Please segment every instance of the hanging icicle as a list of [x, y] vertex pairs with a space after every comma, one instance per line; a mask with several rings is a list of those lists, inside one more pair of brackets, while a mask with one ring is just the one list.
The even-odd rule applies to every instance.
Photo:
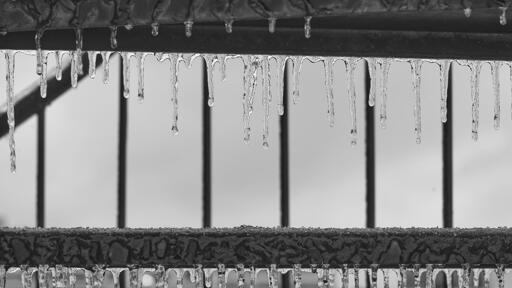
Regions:
[[308, 39], [311, 37], [311, 21], [312, 17], [310, 16], [306, 16], [304, 17], [305, 21], [304, 28], [305, 38]]
[[46, 98], [47, 94], [47, 56], [48, 54], [44, 51], [41, 53], [43, 54], [42, 59], [42, 72], [40, 76], [40, 94], [43, 99]]
[[331, 57], [327, 57], [323, 59], [325, 74], [324, 74], [326, 94], [327, 104], [327, 110], [328, 120], [330, 127], [334, 127], [335, 122], [334, 99], [333, 83], [334, 81], [334, 65], [335, 59]]
[[137, 62], [138, 80], [138, 99], [141, 103], [144, 99], [144, 66], [145, 54], [141, 52], [137, 52], [136, 55]]
[[495, 130], [499, 130], [500, 126], [501, 112], [500, 87], [499, 79], [500, 69], [501, 63], [498, 61], [491, 61], [490, 64], [491, 66], [492, 84], [494, 100], [494, 115], [493, 119], [494, 123], [494, 128]]
[[262, 144], [264, 148], [269, 148], [269, 129], [270, 107], [270, 103], [272, 98], [271, 93], [270, 85], [271, 79], [270, 71], [269, 56], [262, 56], [262, 79], [263, 83], [262, 88], [262, 102], [264, 113], [263, 125]]
[[151, 24], [151, 32], [152, 36], [156, 37], [157, 36], [159, 35], [159, 23], [155, 22]]
[[499, 23], [503, 26], [505, 26], [507, 23], [507, 18], [506, 14], [508, 7], [509, 6], [502, 6], [504, 7], [500, 7], [498, 8], [502, 11], [501, 12], [499, 20]]
[[176, 136], [179, 132], [178, 125], [178, 72], [179, 61], [178, 58], [178, 54], [167, 54], [170, 61], [170, 74], [171, 98], [171, 102], [173, 106], [173, 111], [171, 129], [172, 133]]
[[114, 26], [110, 26], [110, 45], [112, 49], [116, 49], [118, 44], [117, 41], [117, 26], [112, 25]]
[[441, 122], [446, 124], [447, 120], [447, 112], [448, 114], [447, 108], [448, 86], [449, 76], [450, 70], [451, 60], [439, 60], [441, 61], [437, 61], [440, 71], [440, 92], [441, 98], [440, 103]]
[[142, 286], [142, 279], [143, 275], [142, 270], [132, 266], [133, 267], [129, 267], [129, 287], [132, 288], [141, 288]]
[[268, 20], [268, 29], [270, 34], [271, 32], [271, 34], [275, 33], [276, 24], [277, 18], [273, 17], [270, 17]]
[[161, 265], [157, 265], [154, 273], [155, 281], [155, 288], [167, 288], [168, 286], [168, 278], [166, 269]]
[[233, 31], [233, 27], [234, 19], [230, 18], [225, 21], [225, 29], [228, 34], [231, 34]]
[[357, 144], [358, 131], [357, 130], [357, 110], [356, 101], [357, 101], [355, 85], [355, 79], [354, 77], [357, 66], [357, 59], [352, 57], [347, 60], [345, 64], [346, 68], [347, 82], [348, 89], [349, 109], [351, 117], [351, 128], [350, 132], [351, 136], [351, 145], [354, 146]]
[[56, 70], [56, 80], [60, 81], [62, 78], [62, 56], [61, 52], [57, 50], [58, 51], [55, 51]]
[[42, 53], [41, 40], [45, 31], [44, 29], [40, 29], [36, 32], [35, 36], [36, 56], [36, 73], [37, 75], [41, 75], [42, 73], [42, 60], [43, 56]]
[[193, 20], [190, 19], [184, 22], [185, 28], [185, 34], [187, 38], [188, 36], [188, 38], [192, 36], [192, 32], [193, 24], [194, 24]]
[[503, 264], [499, 264], [496, 269], [495, 272], [497, 277], [498, 283], [498, 288], [504, 288], [505, 286], [505, 267]]
[[293, 272], [294, 280], [294, 287], [297, 288], [302, 288], [302, 273], [301, 264], [294, 264]]
[[472, 61], [469, 63], [471, 72], [471, 88], [472, 110], [472, 139], [477, 142], [478, 139], [479, 117], [479, 89], [481, 65], [481, 61]]
[[203, 57], [206, 64], [207, 73], [208, 91], [209, 91], [208, 96], [208, 105], [209, 107], [213, 107], [215, 99], [214, 94], [213, 72], [213, 67], [215, 63], [216, 59], [214, 55], [208, 54], [204, 54]]
[[375, 105], [375, 101], [377, 92], [377, 78], [376, 71], [377, 63], [375, 58], [367, 58], [366, 61], [367, 62], [370, 79], [370, 89], [368, 99], [368, 104], [371, 108]]
[[300, 56], [293, 56], [291, 58], [293, 65], [293, 77], [294, 81], [293, 98], [293, 103], [296, 104], [298, 103], [300, 95], [300, 74], [304, 57]]
[[215, 63], [219, 64], [221, 75], [221, 81], [225, 81], [226, 79], [227, 54], [219, 54], [217, 56], [216, 54], [216, 59]]
[[103, 64], [103, 82], [104, 84], [108, 84], [109, 82], [109, 69], [110, 57], [112, 53], [112, 52], [103, 51], [101, 53]]
[[283, 85], [285, 80], [284, 79], [285, 68], [288, 57], [283, 55], [275, 55], [277, 56], [273, 56], [276, 61], [276, 77], [278, 85], [278, 94], [277, 107], [278, 115], [282, 116], [283, 114], [284, 116], [284, 105], [283, 101], [284, 97]]
[[390, 60], [386, 58], [378, 58], [377, 61], [377, 69], [378, 69], [377, 73], [379, 77], [380, 99], [380, 125], [382, 129], [386, 128], [387, 115], [388, 81], [390, 66]]
[[378, 264], [373, 264], [371, 265], [370, 266], [370, 275], [369, 275], [371, 287], [373, 288], [377, 288], [377, 282]]
[[75, 50], [70, 52], [71, 58], [71, 65], [70, 63], [71, 69], [71, 84], [72, 88], [77, 88], [78, 84], [78, 80], [77, 59]]
[[415, 128], [414, 128], [416, 135], [416, 143], [419, 144], [421, 143], [422, 124], [421, 121], [421, 69], [423, 64], [422, 60], [416, 59], [412, 59], [414, 60], [410, 60], [411, 70], [412, 75], [413, 79], [413, 87], [414, 107], [414, 118]]
[[127, 52], [122, 52], [121, 54], [123, 66], [123, 95], [125, 99], [129, 98], [130, 92], [130, 59], [131, 54]]
[[9, 136], [10, 160], [10, 172], [15, 174], [16, 170], [16, 160], [15, 141], [14, 137], [15, 123], [15, 106], [14, 83], [15, 57], [14, 51], [10, 50], [5, 51], [6, 69], [6, 81], [7, 111], [7, 121], [9, 129], [8, 138]]
[[227, 278], [225, 265], [223, 264], [219, 264], [217, 270], [218, 284], [218, 288], [226, 288], [226, 278]]
[[88, 73], [90, 78], [93, 79], [95, 78], [96, 72], [96, 60], [98, 53], [99, 52], [93, 51], [88, 51], [87, 54], [88, 55], [89, 69]]
[[75, 30], [76, 44], [76, 50], [74, 56], [75, 54], [76, 60], [75, 59], [77, 67], [76, 65], [77, 74], [79, 75], [83, 75], [83, 70], [82, 55], [83, 39], [82, 35], [82, 31], [80, 28], [76, 28]]

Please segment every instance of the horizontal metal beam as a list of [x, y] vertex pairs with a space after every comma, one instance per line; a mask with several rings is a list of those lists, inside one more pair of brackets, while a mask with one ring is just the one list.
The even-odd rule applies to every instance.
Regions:
[[168, 24], [182, 24], [189, 19], [197, 23], [223, 22], [230, 19], [237, 21], [262, 19], [266, 20], [272, 17], [280, 19], [301, 18], [308, 16], [315, 18], [327, 16], [346, 16], [354, 14], [381, 13], [415, 12], [416, 14], [427, 12], [445, 12], [453, 16], [462, 14], [463, 9], [470, 8], [474, 11], [485, 10], [493, 11], [494, 15], [499, 15], [499, 7], [507, 4], [500, 0], [492, 1], [428, 0], [424, 1], [410, 0], [401, 1], [361, 0], [350, 1], [328, 0], [317, 1], [301, 0], [244, 0], [240, 1], [226, 0], [211, 1], [197, 0], [82, 0], [75, 1], [35, 0], [0, 0], [0, 30], [5, 31], [35, 31], [41, 29], [65, 29], [78, 27], [87, 28], [131, 25], [138, 26], [146, 26], [153, 23]]
[[512, 264], [512, 229], [348, 229], [257, 228], [253, 227], [241, 227], [232, 229], [33, 229], [21, 229], [1, 228], [0, 233], [0, 264], [11, 266], [23, 264], [35, 265], [42, 264], [54, 265], [59, 264], [75, 267], [89, 268], [96, 264], [103, 264], [113, 267], [132, 264], [146, 266], [159, 264], [174, 267], [191, 267], [195, 264], [201, 264], [206, 267], [214, 267], [219, 263], [231, 266], [238, 264], [252, 265], [258, 267], [268, 267], [271, 263], [285, 268], [297, 264], [307, 265], [314, 264], [330, 264], [331, 268], [357, 264], [364, 268], [374, 263], [384, 268], [397, 268], [399, 264], [443, 264], [447, 267], [456, 267], [461, 268], [462, 264], [480, 265], [478, 267], [493, 267], [497, 264]]
[[[228, 35], [222, 26], [206, 25], [196, 27], [191, 38], [185, 37], [181, 26], [169, 25], [161, 28], [161, 34], [157, 37], [153, 37], [147, 27], [138, 27], [128, 31], [118, 31], [118, 50], [129, 51], [201, 53], [246, 54], [274, 54], [297, 55], [375, 57], [457, 59], [502, 60], [512, 60], [512, 33], [487, 33], [375, 30], [335, 29], [317, 28], [310, 39], [305, 39], [301, 28], [283, 28], [274, 34], [267, 33], [266, 27], [250, 26], [242, 26]], [[47, 31], [43, 40], [43, 47], [47, 50], [74, 50], [74, 33], [69, 30]], [[84, 50], [102, 51], [111, 50], [109, 30], [99, 28], [84, 30]], [[35, 49], [33, 32], [19, 32], [0, 37], [0, 49]]]
[[[15, 122], [18, 127], [32, 116], [36, 115], [47, 106], [60, 97], [71, 88], [71, 67], [69, 65], [62, 70], [62, 77], [60, 81], [55, 79], [55, 72], [48, 73], [47, 92], [47, 97], [43, 99], [40, 95], [39, 81], [30, 86], [15, 96], [17, 100], [15, 104]], [[4, 136], [8, 133], [9, 129], [7, 121], [7, 112], [0, 113], [0, 138]], [[86, 53], [82, 59], [84, 75], [78, 75], [78, 82], [89, 74], [87, 74], [89, 67], [89, 62]], [[96, 62], [97, 68], [102, 62], [100, 57]]]

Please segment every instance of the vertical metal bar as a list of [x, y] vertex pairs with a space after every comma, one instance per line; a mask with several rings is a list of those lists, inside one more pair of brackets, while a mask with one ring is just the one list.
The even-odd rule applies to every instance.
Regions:
[[126, 227], [126, 168], [127, 146], [127, 99], [123, 97], [124, 85], [122, 62], [120, 59], [119, 70], [119, 117], [118, 162], [118, 181], [117, 185], [118, 191], [117, 224], [118, 228], [122, 228]]
[[[365, 143], [366, 157], [366, 218], [366, 228], [375, 228], [375, 163], [375, 130], [374, 111], [374, 107], [365, 104], [365, 135], [366, 139]], [[364, 80], [365, 93], [369, 98], [370, 88], [370, 78], [368, 65], [365, 65]]]
[[448, 228], [453, 227], [453, 123], [452, 118], [453, 74], [453, 70], [450, 65], [449, 72], [447, 98], [447, 122], [442, 124], [442, 156], [443, 162], [442, 166], [443, 180], [443, 227]]
[[211, 111], [208, 102], [208, 88], [207, 67], [206, 62], [203, 62], [202, 84], [203, 86], [202, 112], [203, 116], [203, 140], [202, 146], [203, 152], [203, 225], [204, 228], [211, 227], [211, 157]]
[[37, 116], [38, 120], [37, 129], [37, 193], [36, 200], [37, 204], [36, 211], [36, 218], [37, 227], [45, 227], [45, 107], [38, 112]]
[[290, 224], [289, 215], [290, 217], [289, 204], [289, 114], [290, 112], [288, 108], [288, 89], [289, 77], [287, 64], [285, 64], [283, 90], [283, 105], [285, 113], [279, 118], [280, 140], [280, 197], [281, 195], [280, 204], [280, 221], [281, 227], [288, 227]]

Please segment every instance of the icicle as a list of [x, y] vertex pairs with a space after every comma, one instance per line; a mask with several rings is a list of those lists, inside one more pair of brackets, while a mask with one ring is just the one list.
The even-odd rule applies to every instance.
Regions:
[[123, 83], [124, 89], [123, 94], [124, 98], [128, 98], [130, 94], [130, 57], [131, 55], [127, 52], [123, 52], [121, 53], [123, 64]]
[[183, 286], [183, 269], [177, 268], [179, 269], [175, 269], [176, 273], [177, 283], [176, 281], [177, 285], [177, 288], [183, 288], [184, 284]]
[[[119, 288], [120, 286], [120, 278], [119, 278], [122, 271], [126, 269], [124, 268], [109, 268], [108, 271], [110, 271], [112, 273], [114, 288]], [[158, 288], [162, 288], [160, 287], [155, 287]]]
[[351, 136], [351, 145], [353, 146], [357, 144], [357, 138], [358, 134], [357, 129], [357, 113], [356, 100], [355, 81], [354, 76], [357, 65], [356, 58], [349, 58], [346, 64], [347, 80], [348, 86], [349, 108], [350, 113], [351, 117], [351, 128], [350, 132]]
[[250, 288], [255, 288], [256, 282], [256, 277], [257, 275], [256, 270], [253, 265], [252, 267], [251, 265], [250, 272]]
[[311, 21], [312, 17], [311, 16], [308, 16], [304, 17], [305, 21], [304, 28], [305, 38], [309, 39], [311, 36]]
[[463, 268], [461, 273], [462, 283], [461, 287], [465, 288], [469, 288], [470, 283], [470, 279], [471, 269], [469, 264], [463, 264], [462, 266]]
[[[211, 288], [212, 286], [213, 281], [212, 280], [212, 276], [215, 270], [216, 269], [210, 269], [206, 268], [204, 269], [205, 279], [205, 285], [207, 288]], [[203, 287], [197, 286], [195, 287], [200, 288], [202, 288]]]
[[86, 269], [83, 269], [84, 271], [85, 284], [85, 288], [93, 288], [93, 284], [94, 280], [93, 279], [93, 275], [91, 271]]
[[484, 277], [484, 288], [489, 288], [490, 280], [490, 275], [489, 270], [491, 269], [483, 269]]
[[383, 272], [384, 288], [389, 288], [389, 269], [384, 269], [382, 270]]
[[329, 265], [330, 264], [323, 264], [322, 267], [323, 272], [322, 273], [322, 277], [323, 287], [325, 288], [329, 288], [333, 279], [331, 278], [333, 278], [330, 272]]
[[83, 44], [82, 30], [79, 27], [75, 29], [76, 43], [76, 52], [75, 50], [76, 63], [77, 67], [76, 67], [78, 75], [83, 75], [82, 50]]
[[342, 270], [342, 288], [349, 288], [349, 269], [347, 264], [344, 264]]
[[359, 288], [359, 267], [358, 265], [354, 265], [353, 271], [354, 275], [354, 288]]
[[71, 69], [71, 85], [74, 89], [75, 88], [78, 86], [78, 76], [77, 65], [76, 60], [77, 58], [75, 54], [75, 50], [70, 52], [71, 56], [71, 65], [70, 63]]
[[261, 66], [261, 59], [257, 56], [251, 56], [249, 62], [250, 68], [248, 77], [245, 78], [250, 80], [246, 82], [247, 87], [246, 88], [246, 93], [244, 93], [244, 140], [247, 144], [250, 139], [250, 119], [253, 112], [253, 104], [255, 96], [256, 87], [258, 80], [258, 72]]
[[447, 288], [452, 288], [453, 284], [452, 286], [453, 280], [453, 271], [450, 269], [446, 269], [445, 272], [447, 280]]
[[278, 84], [278, 101], [277, 105], [278, 115], [281, 115], [280, 116], [284, 115], [284, 105], [283, 101], [284, 97], [283, 92], [284, 94], [283, 88], [285, 67], [286, 65], [287, 56], [279, 55], [273, 56], [276, 60], [276, 76]]
[[270, 267], [268, 274], [269, 272], [269, 288], [278, 288], [278, 282], [277, 265], [275, 264], [271, 264]]
[[[47, 274], [49, 266], [47, 265], [39, 265], [38, 270], [38, 278], [39, 288], [48, 288], [48, 283]], [[1, 278], [0, 277], [0, 287], [4, 287], [1, 282], [2, 282]]]
[[20, 265], [21, 274], [22, 286], [24, 288], [32, 288], [32, 280], [33, 274], [35, 269], [26, 265]]
[[101, 267], [97, 265], [94, 267], [93, 268], [93, 288], [101, 288], [103, 283], [105, 270]]
[[316, 269], [316, 273], [315, 273], [317, 277], [317, 286], [318, 288], [322, 288], [323, 286], [323, 270], [321, 269]]
[[493, 92], [495, 101], [494, 102], [494, 129], [498, 130], [500, 127], [501, 111], [500, 106], [500, 87], [499, 78], [500, 62], [496, 61], [492, 61], [491, 63], [490, 61], [491, 66], [492, 82]]
[[470, 7], [466, 7], [464, 10], [464, 13], [465, 17], [469, 18], [471, 16], [472, 10]]
[[503, 26], [505, 26], [507, 24], [507, 20], [506, 13], [508, 7], [506, 6], [502, 7], [499, 7], [500, 11], [501, 9], [501, 14], [499, 19], [499, 23]]
[[233, 30], [233, 27], [234, 19], [230, 18], [225, 21], [225, 29], [227, 33], [231, 34]]
[[193, 20], [189, 20], [191, 19], [188, 20], [184, 22], [185, 28], [185, 33], [186, 37], [190, 37], [192, 36], [192, 32], [193, 24], [194, 24]]
[[479, 282], [480, 272], [481, 270], [477, 268], [474, 268], [473, 271], [473, 288], [479, 288]]
[[213, 66], [216, 60], [214, 55], [208, 54], [204, 54], [203, 57], [206, 63], [207, 72], [208, 90], [209, 91], [208, 98], [208, 103], [209, 107], [213, 107], [215, 98], [214, 99], [214, 94], [213, 73]]
[[227, 58], [226, 54], [218, 54], [217, 56], [216, 54], [217, 61], [214, 63], [218, 63], [220, 67], [221, 75], [221, 80], [224, 81], [226, 80], [226, 66]]
[[270, 106], [271, 98], [270, 81], [271, 83], [270, 66], [268, 56], [263, 56], [262, 64], [263, 70], [263, 75], [262, 79], [263, 83], [262, 103], [264, 111], [264, 121], [262, 139], [262, 144], [264, 148], [269, 148], [269, 128]]
[[268, 29], [270, 34], [271, 32], [271, 34], [275, 33], [276, 24], [277, 18], [273, 17], [270, 17], [268, 20]]
[[252, 57], [247, 55], [242, 56], [242, 61], [244, 66], [243, 83], [243, 89], [242, 100], [243, 114], [242, 118], [243, 118], [244, 137], [244, 141], [247, 143], [250, 139], [250, 112], [248, 108], [248, 105], [250, 97], [250, 89], [252, 70]]
[[293, 65], [293, 76], [294, 80], [293, 99], [293, 103], [297, 105], [300, 95], [300, 87], [300, 74], [303, 60], [303, 56], [294, 56], [292, 57], [291, 57]]
[[154, 273], [155, 281], [155, 288], [167, 288], [168, 286], [168, 281], [167, 272], [165, 268], [161, 265], [157, 265]]
[[471, 87], [472, 109], [472, 136], [473, 140], [478, 141], [479, 114], [479, 83], [480, 78], [481, 62], [477, 61], [470, 62], [471, 76]]
[[[204, 278], [203, 269], [201, 264], [196, 264], [194, 270], [195, 280], [194, 282], [196, 286], [196, 288], [204, 288]], [[211, 285], [210, 286], [211, 288]]]
[[425, 282], [426, 280], [425, 288], [430, 288], [434, 287], [435, 288], [435, 283], [433, 277], [433, 265], [431, 264], [427, 264], [426, 267]]
[[415, 59], [410, 61], [411, 68], [411, 72], [413, 76], [413, 93], [415, 101], [414, 107], [414, 111], [415, 127], [414, 129], [416, 134], [416, 143], [419, 144], [421, 143], [421, 134], [422, 130], [421, 119], [421, 73], [422, 61], [418, 59]]
[[[6, 288], [6, 270], [4, 265], [0, 265], [0, 288]], [[46, 286], [39, 286], [42, 288], [46, 288]]]
[[88, 51], [87, 54], [88, 54], [89, 68], [88, 74], [91, 79], [94, 79], [96, 74], [96, 59], [98, 52], [90, 51]]
[[217, 272], [218, 282], [218, 288], [226, 288], [226, 269], [224, 264], [218, 264]]
[[159, 35], [159, 23], [155, 22], [151, 24], [151, 32], [152, 36], [156, 37], [157, 36]]
[[11, 173], [16, 173], [16, 160], [15, 141], [14, 137], [15, 123], [15, 106], [14, 83], [15, 57], [15, 55], [12, 50], [8, 50], [5, 52], [6, 66], [6, 81], [7, 111], [7, 121], [9, 129], [9, 137], [10, 159], [10, 169]]
[[324, 64], [325, 76], [324, 74], [327, 103], [327, 110], [329, 125], [333, 128], [335, 123], [334, 100], [333, 84], [334, 72], [333, 74], [334, 59], [331, 57], [327, 57], [323, 59]]
[[367, 62], [370, 79], [370, 88], [368, 100], [368, 105], [372, 108], [375, 104], [376, 95], [377, 87], [377, 81], [376, 68], [377, 64], [375, 58], [367, 58], [366, 61]]
[[144, 99], [144, 65], [145, 55], [141, 52], [137, 52], [136, 55], [137, 60], [138, 80], [138, 98], [141, 103]]
[[441, 111], [441, 121], [442, 123], [446, 123], [447, 119], [447, 108], [448, 86], [448, 81], [450, 68], [451, 60], [441, 60], [437, 62], [439, 66], [440, 72], [440, 79]]
[[382, 58], [377, 60], [377, 64], [379, 79], [379, 84], [381, 91], [379, 91], [381, 99], [380, 100], [380, 125], [382, 129], [386, 128], [387, 114], [387, 102], [388, 94], [387, 96], [388, 84], [388, 80], [390, 65], [390, 60], [386, 58]]
[[116, 49], [118, 44], [117, 43], [117, 26], [113, 26], [115, 25], [111, 26], [110, 27], [110, 45], [112, 49]]
[[142, 286], [142, 271], [134, 266], [130, 267], [129, 268], [129, 282], [130, 288], [141, 288]]
[[76, 288], [77, 276], [77, 274], [78, 268], [69, 268], [69, 288]]
[[62, 77], [62, 57], [61, 52], [57, 50], [58, 51], [55, 51], [56, 70], [56, 80], [60, 81]]
[[169, 54], [171, 79], [170, 77], [171, 91], [171, 102], [173, 106], [173, 112], [171, 130], [174, 135], [179, 134], [178, 123], [178, 67], [179, 63], [177, 54]]
[[504, 288], [505, 286], [505, 266], [502, 264], [498, 264], [496, 269], [495, 272], [497, 277], [498, 283], [498, 288]]
[[245, 281], [244, 277], [245, 271], [245, 269], [243, 264], [237, 264], [236, 267], [236, 272], [238, 284], [238, 287], [244, 287]]
[[52, 282], [54, 283], [53, 287], [56, 288], [68, 288], [69, 276], [69, 272], [68, 268], [64, 267], [61, 265], [55, 265], [55, 267], [52, 271]]
[[414, 287], [416, 288], [420, 288], [420, 275], [421, 277], [420, 269], [421, 265], [419, 264], [415, 264], [413, 269], [414, 281]]
[[103, 75], [103, 82], [104, 84], [108, 84], [109, 82], [109, 62], [112, 52], [110, 52], [103, 51], [101, 54], [103, 62], [103, 70], [104, 68]]
[[401, 264], [399, 267], [398, 274], [398, 286], [399, 288], [408, 286], [407, 285], [407, 271], [405, 265]]
[[294, 287], [297, 288], [301, 288], [302, 286], [302, 277], [301, 264], [294, 264], [293, 274], [294, 276]]
[[376, 264], [371, 264], [370, 267], [371, 275], [369, 275], [371, 286], [373, 288], [377, 288], [377, 286], [378, 266], [380, 265]]
[[40, 94], [42, 98], [46, 98], [47, 94], [47, 55], [44, 51], [43, 53], [42, 66], [42, 72], [40, 76]]
[[44, 33], [44, 29], [40, 29], [36, 32], [35, 36], [36, 54], [36, 73], [37, 75], [41, 75], [42, 73], [42, 69], [43, 69], [42, 65], [43, 52], [42, 54], [41, 40], [42, 38]]

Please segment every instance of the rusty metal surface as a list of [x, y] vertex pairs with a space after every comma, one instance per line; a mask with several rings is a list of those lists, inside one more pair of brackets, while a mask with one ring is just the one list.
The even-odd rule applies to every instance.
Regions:
[[293, 18], [335, 16], [346, 16], [352, 14], [394, 14], [398, 15], [402, 12], [422, 13], [432, 11], [439, 11], [448, 12], [444, 16], [462, 15], [462, 9], [471, 8], [475, 11], [482, 10], [490, 10], [499, 16], [499, 6], [506, 6], [505, 0], [485, 0], [478, 1], [462, 0], [356, 0], [352, 1], [318, 0], [216, 0], [83, 0], [0, 0], [0, 30], [7, 31], [22, 31], [44, 29], [53, 29], [102, 27], [130, 25], [148, 25], [155, 22], [162, 24], [170, 24], [181, 23], [190, 19], [197, 23], [214, 22], [223, 22], [227, 19], [240, 20], [266, 19], [273, 17], [280, 19]]
[[371, 264], [378, 264], [382, 267], [396, 267], [400, 264], [443, 264], [447, 267], [460, 267], [464, 263], [486, 267], [493, 267], [497, 264], [512, 264], [512, 229], [320, 229], [240, 227], [232, 229], [29, 229], [4, 228], [0, 230], [0, 264], [10, 265], [31, 264], [58, 264], [88, 268], [95, 264], [104, 264], [108, 266], [122, 266], [132, 264], [145, 266], [159, 264], [175, 267], [191, 266], [195, 264], [201, 264], [212, 267], [220, 263], [230, 266], [241, 264], [267, 267], [271, 264], [276, 264], [280, 267], [290, 267], [293, 263], [303, 265], [329, 263], [332, 267], [339, 267], [344, 264], [358, 264], [365, 268]]

